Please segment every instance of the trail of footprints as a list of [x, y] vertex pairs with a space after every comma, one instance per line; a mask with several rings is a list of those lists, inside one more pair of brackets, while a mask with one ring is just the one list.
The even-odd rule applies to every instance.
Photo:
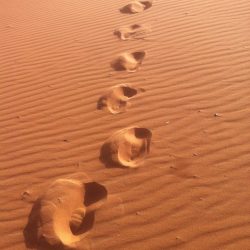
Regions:
[[[34, 203], [29, 218], [28, 223], [24, 230], [25, 241], [28, 248], [40, 248], [41, 246], [56, 249], [76, 248], [79, 241], [86, 237], [94, 222], [94, 214], [106, 201], [108, 194], [107, 189], [102, 185], [97, 183], [84, 174], [81, 180], [75, 179], [59, 179], [53, 182], [42, 195], [37, 198]], [[118, 131], [111, 135], [104, 143], [100, 151], [100, 160], [107, 168], [116, 167], [121, 167], [136, 168], [142, 165], [150, 151], [150, 145], [152, 134], [149, 129], [136, 126], [131, 126]], [[128, 84], [118, 84], [107, 91], [104, 95], [100, 97], [97, 103], [97, 109], [104, 110], [113, 114], [125, 113], [131, 104], [130, 101], [138, 95], [146, 91], [142, 88], [136, 88]], [[145, 51], [123, 52], [111, 62], [112, 68], [116, 71], [136, 72], [141, 65], [146, 55]], [[143, 25], [133, 24], [135, 25], [121, 27], [113, 32], [122, 40], [128, 40], [142, 38], [148, 33], [149, 29]], [[120, 13], [133, 14], [142, 12], [152, 7], [152, 1], [133, 1], [120, 9]]]

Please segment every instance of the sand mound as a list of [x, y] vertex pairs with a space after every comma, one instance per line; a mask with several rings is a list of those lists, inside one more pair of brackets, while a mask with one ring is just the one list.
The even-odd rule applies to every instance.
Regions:
[[[84, 183], [78, 180], [68, 179], [59, 179], [52, 183], [40, 198], [36, 201], [31, 213], [28, 224], [25, 230], [26, 241], [37, 241], [37, 244], [46, 244], [57, 247], [62, 246], [69, 248], [75, 248], [79, 241], [86, 236], [86, 229], [84, 224], [87, 217], [102, 205], [107, 196], [107, 191], [105, 187], [95, 182]], [[31, 235], [33, 235], [33, 239], [30, 239]]]
[[122, 113], [120, 112], [125, 112], [128, 106], [130, 105], [129, 100], [135, 96], [139, 93], [146, 91], [143, 89], [138, 89], [131, 87], [126, 84], [120, 84], [113, 87], [104, 95], [99, 98], [97, 105], [97, 109], [104, 110], [102, 109], [107, 109], [110, 113], [115, 114]]
[[119, 71], [123, 71], [125, 70], [129, 72], [136, 72], [139, 67], [142, 63], [142, 62], [145, 57], [146, 53], [143, 51], [137, 51], [135, 52], [130, 53], [126, 52], [121, 54], [116, 58], [112, 61], [111, 65], [114, 70]]
[[151, 30], [147, 27], [142, 25], [136, 24], [133, 25], [120, 27], [114, 31], [114, 35], [118, 36], [121, 40], [130, 40], [135, 39], [133, 40], [140, 39], [144, 39], [146, 36], [150, 31]]
[[152, 135], [151, 131], [145, 128], [135, 127], [130, 127], [121, 130], [117, 132], [113, 135], [106, 141], [102, 147], [101, 151], [101, 155], [100, 157], [101, 161], [105, 163], [107, 167], [111, 167], [117, 165], [134, 168], [137, 167], [143, 163], [145, 158], [150, 151], [150, 144]]
[[152, 1], [132, 1], [132, 2], [120, 9], [120, 11], [121, 13], [132, 14], [143, 12], [145, 10], [151, 7], [152, 5]]

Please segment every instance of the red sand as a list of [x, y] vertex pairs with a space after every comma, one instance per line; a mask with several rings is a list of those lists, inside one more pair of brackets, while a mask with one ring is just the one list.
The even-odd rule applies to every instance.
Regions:
[[[250, 84], [250, 34], [249, 30], [250, 10], [250, 0], [206, 0], [155, 0], [152, 6], [135, 15], [118, 11], [130, 2], [123, 0], [73, 0], [8, 0], [0, 2], [0, 167], [1, 189], [0, 230], [1, 234], [0, 249], [9, 250], [30, 249], [29, 240], [23, 236], [34, 201], [43, 194], [54, 181], [61, 178], [79, 178], [83, 172], [105, 187], [108, 193], [107, 202], [96, 212], [94, 224], [87, 231], [87, 236], [79, 242], [78, 249], [163, 250], [167, 249], [202, 250], [219, 249], [250, 250]], [[143, 165], [135, 169], [105, 166], [99, 158], [102, 145], [115, 132], [131, 126], [139, 126], [149, 129], [152, 133], [150, 152]], [[142, 88], [147, 90], [129, 101], [131, 105], [124, 112], [115, 115], [97, 108], [97, 102], [110, 88], [120, 84], [128, 84], [136, 89]], [[115, 71], [110, 64], [121, 53], [131, 53], [135, 51], [146, 51], [146, 56], [136, 72]], [[125, 26], [130, 27], [135, 24], [150, 28], [150, 32], [133, 33], [125, 42], [113, 33]], [[50, 249], [36, 242], [35, 249]]]

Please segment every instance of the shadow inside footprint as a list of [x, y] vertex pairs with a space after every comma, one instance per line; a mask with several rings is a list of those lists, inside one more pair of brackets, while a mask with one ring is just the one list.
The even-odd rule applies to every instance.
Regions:
[[150, 8], [151, 6], [152, 8], [152, 1], [144, 1], [136, 0], [138, 1], [133, 1], [127, 5], [121, 8], [120, 11], [121, 13], [126, 14], [134, 14], [142, 12]]
[[103, 186], [95, 182], [85, 183], [85, 188], [84, 205], [88, 208], [83, 220], [81, 224], [76, 228], [72, 225], [69, 226], [71, 226], [71, 230], [73, 234], [77, 235], [85, 233], [90, 230], [93, 226], [95, 219], [95, 212], [102, 204], [106, 198], [107, 196], [107, 189]]
[[112, 148], [112, 144], [108, 142], [102, 145], [100, 152], [100, 156], [99, 158], [102, 163], [108, 168], [125, 168], [120, 163], [113, 160], [112, 155], [113, 153]]
[[145, 6], [144, 10], [146, 10], [152, 7], [152, 1], [139, 1]]
[[[95, 219], [95, 211], [102, 206], [107, 197], [107, 191], [105, 187], [95, 182], [82, 183], [66, 179], [61, 179], [54, 182], [49, 188], [45, 194], [35, 201], [29, 216], [28, 222], [23, 232], [27, 248], [35, 248], [41, 250], [50, 250], [70, 249], [75, 247], [77, 242], [85, 237], [88, 231], [93, 227]], [[67, 217], [67, 209], [71, 206], [70, 202], [74, 202], [74, 198], [79, 196], [78, 192], [82, 193], [83, 200], [80, 202], [83, 208], [79, 210], [79, 205], [75, 209], [73, 206], [73, 213]], [[67, 238], [71, 238], [77, 241], [65, 243]], [[59, 221], [62, 221], [62, 227], [57, 225], [58, 221], [55, 217], [59, 217]], [[71, 216], [75, 216], [76, 220], [72, 221]], [[78, 211], [77, 218], [74, 214]], [[58, 192], [58, 186], [62, 191]], [[79, 211], [83, 211], [85, 213], [79, 213]], [[69, 188], [69, 192], [67, 192], [67, 188]]]
[[129, 98], [130, 98], [136, 95], [138, 91], [135, 89], [127, 86], [123, 86], [122, 88], [124, 96], [125, 96]]
[[146, 157], [150, 151], [150, 144], [152, 135], [151, 131], [145, 128], [134, 127], [130, 127], [117, 132], [113, 135], [105, 142], [101, 148], [100, 153], [100, 161], [104, 163], [107, 168], [124, 167], [136, 168], [143, 163]]
[[146, 54], [144, 51], [139, 51], [137, 52], [133, 52], [132, 54], [136, 61], [138, 62], [142, 62], [142, 61], [144, 58]]
[[111, 62], [111, 66], [114, 70], [119, 71], [136, 72], [139, 67], [144, 59], [146, 55], [145, 51], [135, 51], [137, 52], [127, 53], [123, 53], [119, 55]]
[[[85, 188], [84, 205], [87, 207], [95, 205], [95, 209], [97, 209], [102, 205], [99, 203], [103, 203], [105, 199], [106, 200], [108, 193], [107, 194], [107, 189], [102, 185], [96, 182], [90, 182], [85, 184]], [[92, 208], [93, 210], [93, 207]]]

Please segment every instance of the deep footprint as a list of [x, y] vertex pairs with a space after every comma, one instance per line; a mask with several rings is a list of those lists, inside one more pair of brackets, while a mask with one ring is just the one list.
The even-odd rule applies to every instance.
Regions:
[[125, 26], [115, 30], [114, 33], [114, 35], [118, 36], [121, 40], [129, 40], [144, 39], [150, 31], [150, 30], [148, 27], [137, 24], [133, 24], [135, 25]]
[[119, 71], [136, 72], [143, 61], [146, 55], [147, 54], [143, 51], [138, 51], [130, 53], [126, 52], [119, 55], [111, 62], [111, 66], [114, 70]]
[[133, 14], [142, 12], [150, 8], [151, 6], [152, 8], [152, 1], [144, 1], [136, 0], [129, 3], [129, 4], [121, 8], [120, 11], [122, 13], [129, 14]]
[[24, 233], [27, 246], [32, 247], [42, 245], [46, 245], [55, 249], [62, 247], [75, 248], [80, 240], [84, 238], [93, 225], [94, 219], [94, 213], [98, 208], [102, 206], [107, 197], [107, 191], [105, 187], [95, 182], [84, 182], [72, 179], [59, 179], [52, 183], [40, 198], [38, 198], [34, 205], [30, 215], [28, 224], [25, 229]]
[[126, 84], [120, 84], [113, 87], [104, 95], [99, 98], [97, 105], [97, 109], [102, 110], [108, 110], [110, 113], [115, 114], [121, 113], [126, 111], [128, 106], [130, 106], [129, 100], [141, 92], [144, 92], [145, 90], [141, 88], [136, 89], [131, 87]]
[[108, 167], [124, 166], [125, 167], [135, 168], [141, 165], [150, 151], [150, 146], [152, 135], [151, 131], [146, 128], [134, 127], [130, 127], [121, 130], [112, 135], [104, 144], [101, 149], [100, 160]]

